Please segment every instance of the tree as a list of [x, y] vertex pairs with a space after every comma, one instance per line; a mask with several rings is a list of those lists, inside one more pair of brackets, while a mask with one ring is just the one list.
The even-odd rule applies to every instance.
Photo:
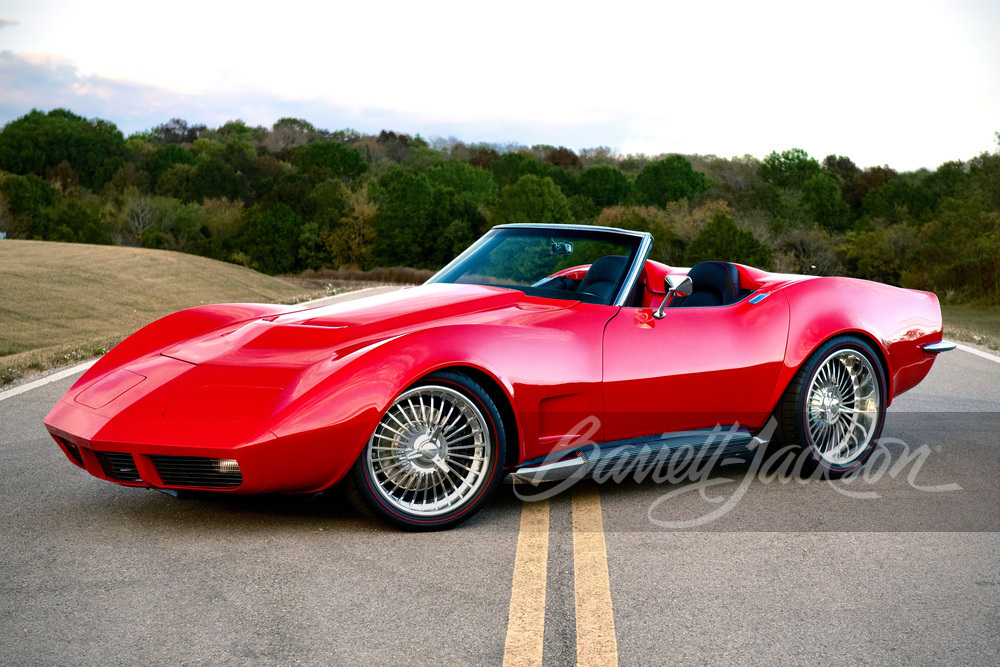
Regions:
[[497, 160], [493, 161], [491, 167], [494, 180], [501, 189], [518, 181], [524, 175], [537, 173], [537, 164], [535, 160], [521, 153], [511, 152], [503, 155]]
[[184, 119], [174, 118], [169, 121], [154, 128], [150, 133], [151, 137], [163, 145], [174, 145], [184, 143], [192, 143], [199, 138], [200, 134], [208, 129], [204, 124], [190, 126]]
[[953, 196], [961, 185], [967, 180], [967, 168], [965, 163], [960, 161], [950, 161], [942, 164], [932, 173], [927, 176], [923, 184], [940, 199]]
[[794, 148], [781, 153], [773, 152], [765, 157], [761, 164], [760, 174], [763, 179], [780, 187], [787, 188], [799, 188], [808, 180], [820, 171], [819, 163], [808, 155], [806, 151], [798, 148]]
[[284, 117], [274, 123], [270, 132], [264, 141], [264, 145], [272, 151], [277, 152], [306, 145], [314, 141], [321, 139], [324, 133], [319, 131], [310, 123], [303, 119]]
[[398, 164], [403, 162], [407, 155], [412, 138], [408, 135], [391, 131], [382, 130], [376, 139], [376, 144], [382, 148], [383, 153], [387, 159]]
[[23, 175], [32, 174], [43, 177], [46, 170], [66, 161], [79, 177], [80, 183], [89, 188], [102, 187], [124, 163], [126, 152], [124, 137], [114, 124], [99, 119], [89, 120], [62, 109], [55, 109], [46, 114], [36, 110], [6, 125], [0, 132], [0, 169]]
[[817, 222], [825, 229], [833, 231], [842, 231], [846, 229], [849, 223], [849, 207], [843, 202], [839, 185], [833, 177], [824, 172], [818, 172], [802, 184], [801, 193], [801, 202], [811, 220]]
[[79, 192], [79, 178], [68, 162], [65, 160], [55, 167], [47, 168], [45, 174], [45, 179], [62, 195], [68, 197], [75, 197]]
[[432, 268], [443, 266], [456, 255], [456, 248], [461, 251], [478, 236], [488, 225], [484, 214], [485, 206], [477, 204], [464, 194], [457, 192], [450, 187], [435, 187], [433, 201], [424, 236], [425, 266]]
[[579, 177], [578, 186], [581, 194], [589, 198], [600, 208], [618, 205], [626, 199], [631, 191], [632, 185], [626, 176], [616, 168], [607, 166], [598, 166], [587, 170]]
[[278, 204], [268, 209], [256, 204], [247, 211], [242, 238], [241, 248], [249, 259], [252, 268], [270, 274], [287, 273], [294, 269], [297, 256], [297, 242], [301, 233], [302, 220], [291, 208], [284, 204]]
[[648, 258], [670, 265], [681, 265], [684, 259], [684, 244], [674, 231], [670, 214], [662, 209], [656, 207], [614, 206], [603, 209], [595, 224], [651, 233], [655, 239]]
[[851, 182], [862, 172], [849, 157], [834, 155], [829, 155], [823, 160], [822, 169], [829, 174], [833, 176], [842, 184]]
[[15, 217], [22, 217], [30, 220], [41, 213], [44, 208], [52, 205], [58, 200], [58, 193], [48, 182], [33, 174], [25, 176], [0, 173], [0, 194], [4, 195], [8, 205], [10, 214]]
[[1000, 212], [1000, 153], [984, 153], [983, 153], [969, 161], [968, 172], [969, 176], [968, 181], [963, 189], [963, 196], [980, 199], [988, 210]]
[[175, 144], [170, 144], [165, 147], [158, 149], [151, 154], [143, 164], [143, 168], [150, 174], [151, 186], [155, 190], [159, 177], [171, 167], [176, 164], [191, 165], [195, 164], [195, 157], [188, 151]]
[[325, 141], [312, 143], [297, 151], [294, 162], [301, 169], [308, 173], [314, 169], [320, 173], [313, 179], [319, 181], [331, 178], [352, 179], [358, 177], [367, 170], [367, 166], [361, 153], [357, 150], [332, 141]]
[[541, 178], [530, 173], [519, 178], [517, 182], [504, 188], [498, 197], [493, 210], [493, 220], [495, 224], [524, 223], [565, 224], [573, 222], [573, 215], [566, 196], [550, 178]]
[[471, 166], [481, 168], [487, 170], [492, 170], [493, 165], [501, 161], [502, 158], [499, 152], [492, 148], [487, 146], [482, 146], [475, 150], [477, 151], [467, 160]]
[[633, 202], [640, 205], [665, 207], [667, 203], [690, 197], [708, 190], [709, 184], [705, 176], [694, 170], [690, 162], [681, 155], [673, 155], [665, 159], [649, 163], [644, 167], [636, 179], [631, 198]]
[[685, 257], [685, 262], [692, 266], [700, 261], [725, 261], [742, 263], [766, 270], [770, 269], [772, 262], [772, 254], [771, 249], [761, 243], [748, 231], [740, 229], [729, 215], [718, 212], [688, 247]]
[[898, 173], [886, 166], [869, 168], [856, 175], [853, 181], [844, 184], [842, 188], [842, 196], [856, 217], [862, 214], [864, 197], [871, 191], [897, 178]]
[[937, 198], [931, 190], [921, 184], [915, 183], [909, 179], [897, 178], [869, 191], [863, 199], [862, 206], [864, 213], [874, 218], [878, 218], [896, 224], [910, 220], [915, 223], [926, 221], [937, 204]]
[[93, 195], [68, 199], [60, 199], [52, 206], [46, 209], [34, 219], [31, 232], [32, 237], [43, 240], [98, 244], [112, 244], [112, 224], [100, 198]]
[[844, 268], [836, 251], [836, 244], [830, 233], [818, 227], [810, 228], [792, 228], [780, 239], [781, 258], [784, 264], [778, 268], [783, 271], [823, 276], [843, 275]]
[[434, 202], [434, 192], [426, 176], [408, 173], [397, 167], [393, 167], [381, 177], [371, 191], [371, 197], [378, 207], [375, 223], [377, 239], [373, 253], [373, 260], [380, 266], [405, 266], [426, 267], [425, 247], [437, 239], [429, 239], [426, 234]]
[[194, 198], [191, 183], [195, 168], [188, 164], [175, 164], [168, 169], [159, 176], [155, 190], [157, 195], [173, 197], [185, 201], [190, 201]]
[[486, 170], [474, 167], [467, 163], [459, 161], [450, 161], [438, 164], [427, 170], [427, 177], [437, 188], [450, 187], [459, 195], [464, 197], [475, 204], [489, 204], [494, 200], [498, 192], [498, 187], [491, 174]]
[[849, 232], [838, 251], [842, 258], [850, 275], [860, 278], [900, 286], [902, 270], [906, 257], [913, 249], [916, 244], [916, 239], [911, 230], [901, 226], [883, 227], [863, 232]]
[[236, 199], [241, 197], [243, 192], [243, 178], [226, 162], [220, 159], [208, 159], [199, 162], [190, 176], [190, 190], [192, 198], [199, 200], [206, 198], [221, 198]]
[[149, 197], [133, 197], [128, 200], [126, 206], [124, 214], [124, 229], [128, 245], [142, 246], [145, 235], [154, 228], [159, 222]]
[[369, 198], [367, 187], [363, 187], [357, 191], [348, 193], [347, 204], [348, 209], [336, 228], [323, 234], [323, 240], [336, 266], [347, 268], [368, 268], [370, 258], [375, 248], [376, 234], [375, 224], [378, 208]]
[[204, 212], [203, 227], [205, 238], [197, 240], [193, 245], [193, 252], [218, 259], [229, 259], [236, 239], [243, 226], [244, 206], [242, 201], [231, 201], [225, 198], [205, 199], [202, 205]]
[[578, 169], [581, 165], [580, 159], [575, 152], [568, 148], [564, 147], [552, 147], [547, 150], [544, 157], [544, 161], [552, 164], [562, 169]]

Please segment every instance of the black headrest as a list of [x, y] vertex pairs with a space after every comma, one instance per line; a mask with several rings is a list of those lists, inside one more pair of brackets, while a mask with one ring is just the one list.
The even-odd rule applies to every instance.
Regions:
[[730, 263], [714, 261], [707, 261], [696, 264], [687, 274], [691, 278], [693, 291], [691, 295], [678, 301], [678, 306], [704, 306], [725, 305], [736, 302], [740, 293], [739, 276], [736, 266]]
[[583, 280], [583, 284], [589, 284], [606, 281], [616, 282], [620, 276], [626, 260], [625, 256], [613, 256], [609, 255], [600, 258], [593, 262]]
[[624, 271], [627, 258], [623, 256], [613, 256], [609, 255], [600, 258], [593, 262], [579, 286], [577, 291], [588, 291], [599, 295], [610, 301], [612, 291]]

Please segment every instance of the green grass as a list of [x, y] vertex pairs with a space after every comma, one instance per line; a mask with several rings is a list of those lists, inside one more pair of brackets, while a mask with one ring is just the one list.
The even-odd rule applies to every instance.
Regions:
[[139, 328], [164, 315], [195, 305], [225, 302], [249, 302], [292, 303], [325, 294], [282, 279], [264, 275], [249, 269], [187, 254], [147, 249], [33, 241], [0, 240], [0, 386], [26, 374], [97, 356]]
[[944, 337], [951, 340], [974, 343], [985, 346], [993, 350], [1000, 350], [1000, 307], [981, 307], [954, 305], [941, 305], [944, 324]]

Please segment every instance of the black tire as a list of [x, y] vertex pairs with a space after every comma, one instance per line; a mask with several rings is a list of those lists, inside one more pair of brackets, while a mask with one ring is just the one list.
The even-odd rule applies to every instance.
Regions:
[[[409, 530], [438, 530], [450, 528], [468, 519], [482, 507], [501, 481], [506, 453], [506, 433], [498, 408], [485, 390], [467, 375], [442, 370], [427, 376], [400, 394], [386, 411], [348, 476], [346, 488], [348, 498], [364, 515], [373, 515], [395, 526]], [[461, 423], [449, 431], [447, 423]], [[440, 503], [453, 503], [440, 508]]]
[[[831, 478], [842, 476], [862, 465], [877, 445], [884, 424], [887, 384], [884, 370], [877, 354], [868, 342], [856, 336], [844, 335], [825, 342], [803, 364], [787, 388], [777, 410], [781, 438], [784, 444], [798, 448], [802, 453], [800, 470], [803, 475]], [[846, 391], [844, 387], [852, 387], [854, 392]]]

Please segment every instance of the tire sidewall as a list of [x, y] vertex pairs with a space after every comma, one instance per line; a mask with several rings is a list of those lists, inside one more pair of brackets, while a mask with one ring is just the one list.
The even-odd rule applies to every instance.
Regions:
[[[446, 514], [430, 518], [416, 517], [389, 505], [377, 490], [369, 472], [368, 459], [371, 455], [370, 438], [352, 469], [352, 474], [367, 503], [378, 516], [390, 523], [411, 530], [439, 530], [453, 526], [466, 520], [478, 511], [497, 486], [502, 475], [506, 438], [503, 422], [495, 405], [487, 393], [472, 379], [455, 372], [441, 372], [431, 374], [401, 391], [400, 395], [410, 390], [424, 386], [443, 386], [460, 393], [473, 404], [487, 422], [490, 429], [492, 455], [489, 465], [487, 476], [477, 494], [461, 506]], [[388, 405], [387, 410], [396, 402], [398, 395]]]

